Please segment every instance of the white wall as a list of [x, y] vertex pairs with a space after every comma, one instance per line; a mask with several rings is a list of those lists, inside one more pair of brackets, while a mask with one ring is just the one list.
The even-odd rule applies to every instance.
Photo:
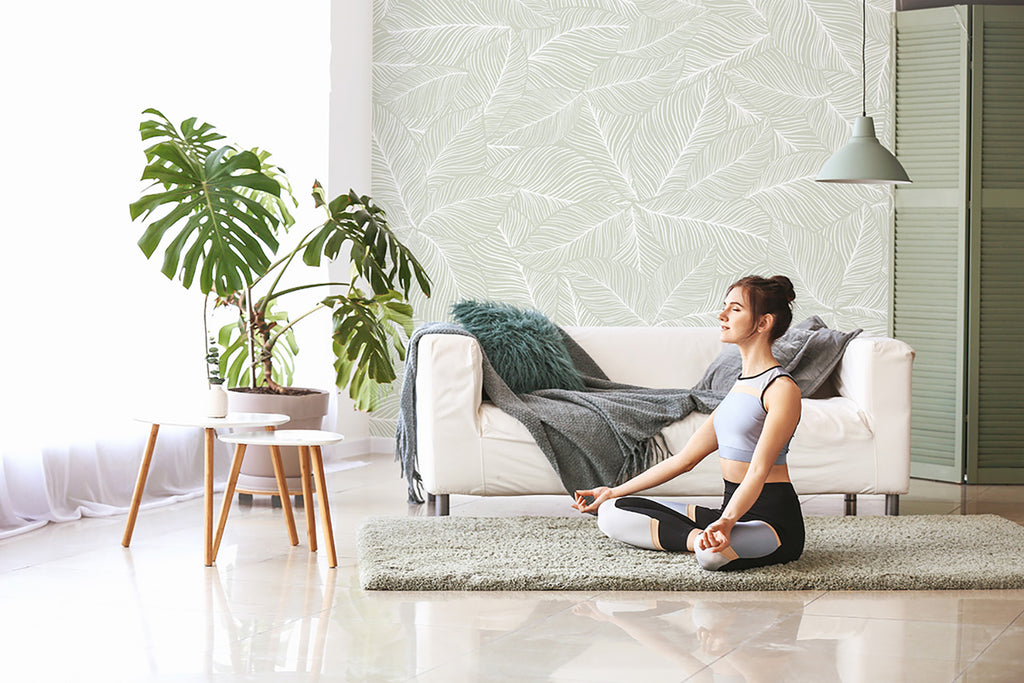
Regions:
[[[0, 180], [3, 203], [3, 246], [0, 250], [0, 287], [5, 326], [2, 334], [4, 435], [9, 444], [12, 431], [38, 441], [40, 433], [29, 428], [40, 412], [48, 439], [56, 425], [77, 417], [90, 427], [105, 416], [124, 418], [159, 387], [184, 392], [203, 387], [202, 297], [159, 274], [160, 261], [148, 262], [135, 244], [142, 226], [131, 222], [127, 206], [145, 187], [138, 179], [145, 161], [137, 129], [143, 108], [156, 107], [176, 121], [194, 115], [215, 124], [232, 142], [269, 149], [289, 174], [302, 205], [295, 215], [303, 226], [316, 219], [308, 191], [315, 177], [326, 177], [330, 26], [328, 0], [282, 3], [271, 0], [180, 0], [172, 5], [126, 0], [6, 2], [0, 28], [1, 129], [4, 135]], [[298, 380], [330, 387], [330, 378], [309, 363]], [[303, 351], [329, 359], [329, 338], [321, 332]]]

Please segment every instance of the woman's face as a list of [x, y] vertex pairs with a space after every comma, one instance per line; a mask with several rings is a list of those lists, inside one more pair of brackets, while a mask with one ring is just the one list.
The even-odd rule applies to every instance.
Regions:
[[737, 343], [747, 338], [751, 335], [754, 326], [752, 313], [750, 309], [746, 291], [741, 287], [733, 287], [727, 294], [723, 309], [718, 317], [721, 324], [720, 331], [720, 340], [725, 343]]

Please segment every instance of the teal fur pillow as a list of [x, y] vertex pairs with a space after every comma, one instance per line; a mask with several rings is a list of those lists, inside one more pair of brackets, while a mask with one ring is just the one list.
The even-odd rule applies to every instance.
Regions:
[[559, 389], [584, 390], [584, 383], [569, 354], [560, 329], [543, 314], [535, 310], [522, 310], [508, 304], [492, 302], [460, 301], [453, 305], [451, 311], [456, 322], [476, 337], [495, 371], [514, 393], [526, 393], [543, 389]]

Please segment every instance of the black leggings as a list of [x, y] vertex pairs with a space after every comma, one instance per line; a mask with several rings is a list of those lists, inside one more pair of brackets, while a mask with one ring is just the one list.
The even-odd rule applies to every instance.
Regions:
[[[739, 485], [725, 480], [722, 508], [716, 509], [634, 496], [614, 499], [605, 504], [625, 512], [638, 514], [657, 521], [657, 538], [646, 542], [642, 525], [619, 524], [617, 519], [601, 526], [610, 536], [634, 545], [674, 551], [686, 550], [686, 538], [693, 529], [703, 529], [719, 518]], [[766, 554], [755, 557], [739, 557], [722, 566], [722, 570], [742, 569], [788, 562], [801, 557], [805, 541], [805, 531], [798, 497], [790, 482], [765, 483], [760, 495], [748, 512], [740, 518], [739, 522], [763, 522], [773, 529], [778, 538], [778, 547]], [[606, 518], [616, 511], [607, 510]]]

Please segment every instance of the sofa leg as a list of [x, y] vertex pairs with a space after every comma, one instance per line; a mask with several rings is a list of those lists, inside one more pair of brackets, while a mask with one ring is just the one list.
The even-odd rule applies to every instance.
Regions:
[[845, 506], [844, 515], [850, 516], [851, 515], [855, 516], [857, 513], [857, 494], [844, 494], [844, 500]]
[[432, 498], [434, 498], [434, 512], [435, 516], [449, 516], [449, 494], [438, 494]]
[[891, 516], [899, 516], [899, 494], [885, 494], [885, 514]]

